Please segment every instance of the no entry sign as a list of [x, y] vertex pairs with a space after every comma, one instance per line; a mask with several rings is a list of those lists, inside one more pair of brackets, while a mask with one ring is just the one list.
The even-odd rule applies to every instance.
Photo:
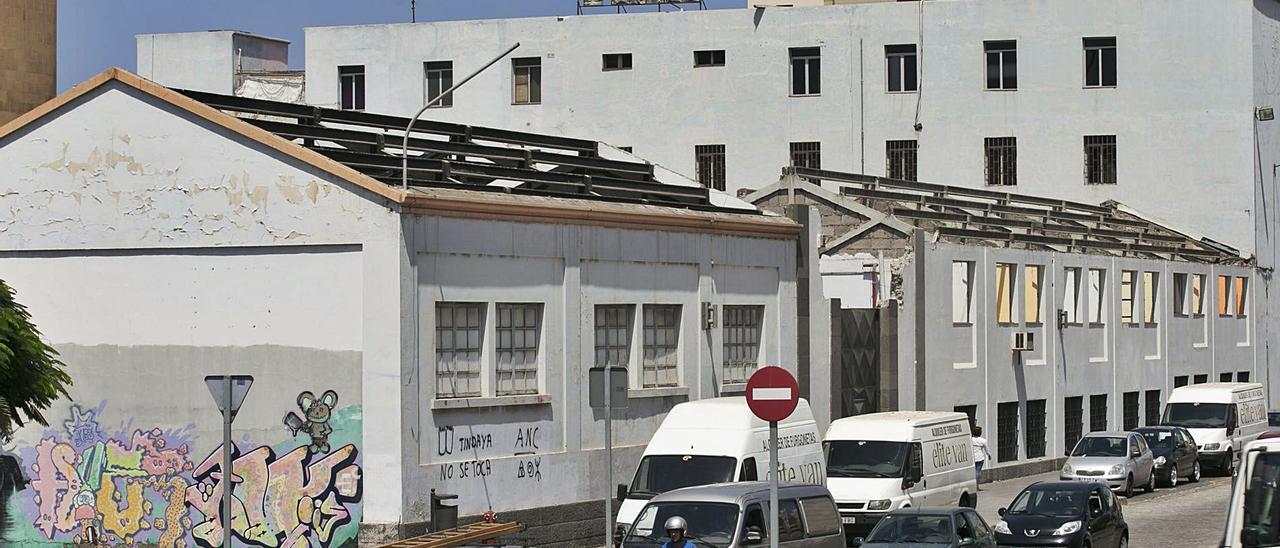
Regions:
[[790, 416], [798, 404], [799, 392], [797, 382], [790, 372], [778, 366], [766, 366], [756, 371], [749, 379], [746, 390], [746, 397], [749, 408], [760, 419], [770, 422], [779, 422]]

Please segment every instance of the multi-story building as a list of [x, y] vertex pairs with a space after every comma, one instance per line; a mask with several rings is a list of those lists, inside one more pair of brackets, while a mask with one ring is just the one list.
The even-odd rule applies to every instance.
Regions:
[[56, 90], [56, 34], [57, 0], [0, 0], [0, 61], [0, 122], [2, 124], [54, 97]]

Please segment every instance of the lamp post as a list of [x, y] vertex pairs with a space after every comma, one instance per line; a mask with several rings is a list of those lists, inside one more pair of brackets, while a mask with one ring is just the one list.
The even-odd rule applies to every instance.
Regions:
[[463, 79], [423, 105], [410, 120], [406, 127], [402, 144], [402, 190], [408, 190], [407, 168], [408, 160], [407, 151], [409, 136], [416, 121], [427, 109], [451, 93], [519, 47], [521, 43], [517, 42], [509, 48]]

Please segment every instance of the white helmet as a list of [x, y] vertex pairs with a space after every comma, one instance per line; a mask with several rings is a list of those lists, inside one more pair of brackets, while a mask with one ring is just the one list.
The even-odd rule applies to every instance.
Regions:
[[665, 531], [677, 530], [684, 531], [687, 529], [687, 524], [684, 518], [678, 516], [674, 516], [665, 521]]

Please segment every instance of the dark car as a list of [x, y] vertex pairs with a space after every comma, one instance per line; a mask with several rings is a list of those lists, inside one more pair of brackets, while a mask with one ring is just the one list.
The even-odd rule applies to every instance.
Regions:
[[1020, 547], [1053, 546], [1076, 548], [1127, 548], [1129, 531], [1118, 501], [1107, 486], [1099, 482], [1078, 481], [1074, 482], [1040, 482], [1027, 487], [1017, 495], [1009, 507], [999, 509], [1002, 519], [994, 527], [999, 547]]
[[1135, 429], [1145, 438], [1155, 457], [1155, 472], [1159, 480], [1163, 485], [1172, 487], [1176, 486], [1179, 478], [1185, 478], [1192, 482], [1198, 482], [1201, 476], [1197, 447], [1191, 435], [1185, 428], [1173, 426], [1154, 426]]
[[1268, 411], [1268, 426], [1272, 428], [1280, 427], [1280, 411]]
[[949, 507], [945, 508], [911, 508], [896, 510], [885, 515], [865, 538], [855, 538], [852, 545], [867, 548], [927, 547], [946, 548], [968, 547], [981, 548], [996, 548], [997, 544], [994, 533], [982, 517], [970, 508]]

